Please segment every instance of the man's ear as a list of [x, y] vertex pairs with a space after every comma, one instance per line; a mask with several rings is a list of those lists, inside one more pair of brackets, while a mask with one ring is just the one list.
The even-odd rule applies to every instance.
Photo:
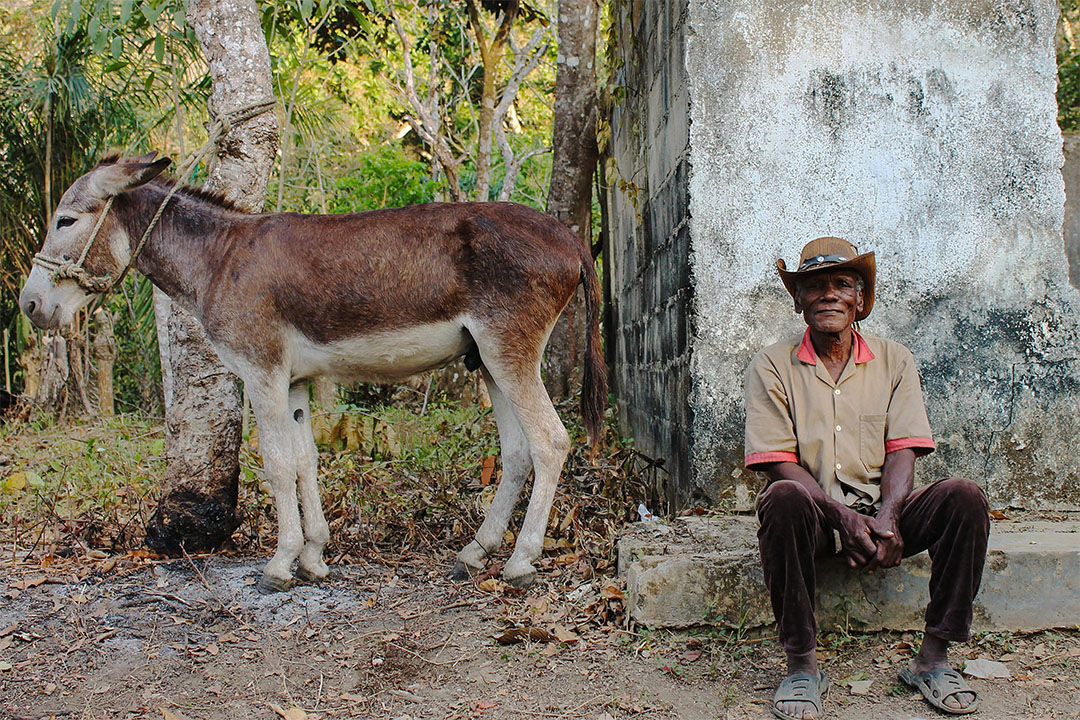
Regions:
[[797, 286], [793, 295], [794, 309], [795, 314], [802, 314], [804, 309], [801, 304], [799, 299], [800, 291]]
[[149, 182], [172, 163], [168, 157], [151, 162], [156, 153], [151, 153], [140, 157], [121, 159], [115, 163], [100, 166], [93, 171], [91, 187], [91, 191], [103, 198], [111, 197]]

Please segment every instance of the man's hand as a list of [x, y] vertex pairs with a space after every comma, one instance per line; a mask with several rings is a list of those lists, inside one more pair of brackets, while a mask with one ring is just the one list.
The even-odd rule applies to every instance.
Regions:
[[899, 564], [902, 556], [903, 544], [894, 523], [885, 518], [881, 518], [864, 515], [846, 507], [840, 518], [839, 531], [843, 553], [847, 556], [851, 567], [867, 567], [870, 571], [878, 567], [891, 567]]
[[870, 518], [873, 522], [872, 531], [877, 547], [875, 555], [867, 565], [868, 570], [872, 571], [877, 567], [889, 568], [899, 565], [903, 555], [903, 541], [900, 535], [897, 522], [890, 513], [880, 512], [876, 518]]
[[847, 555], [850, 567], [858, 567], [867, 565], [877, 552], [877, 545], [870, 524], [875, 518], [861, 514], [847, 507], [843, 507], [840, 514], [838, 528], [843, 554]]

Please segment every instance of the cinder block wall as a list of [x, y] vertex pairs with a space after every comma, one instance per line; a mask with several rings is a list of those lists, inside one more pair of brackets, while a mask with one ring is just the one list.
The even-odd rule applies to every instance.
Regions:
[[[616, 385], [631, 433], [668, 460], [675, 473], [667, 495], [680, 505], [697, 496], [749, 509], [759, 481], [743, 472], [741, 376], [754, 351], [805, 327], [774, 274], [777, 256], [793, 261], [806, 239], [835, 233], [878, 255], [879, 301], [863, 330], [905, 342], [917, 358], [939, 451], [919, 464], [920, 480], [965, 474], [985, 486], [995, 506], [1080, 507], [1080, 301], [1070, 282], [1063, 238], [1062, 138], [1056, 125], [1054, 37], [1058, 12], [1053, 0], [935, 1], [842, 0], [809, 4], [787, 0], [691, 0], [673, 23], [670, 3], [644, 0], [624, 6], [618, 17], [631, 61], [625, 75], [627, 94], [612, 116], [615, 176], [611, 202], [612, 279], [617, 309]], [[690, 260], [689, 287], [664, 296], [664, 250], [673, 246], [672, 222], [685, 224], [690, 246], [674, 254]], [[662, 188], [683, 164], [689, 166], [688, 208], [656, 213]], [[689, 302], [687, 347], [665, 364], [656, 335], [679, 336], [667, 316], [674, 301], [679, 323], [688, 314], [678, 303]], [[664, 98], [682, 98], [676, 76], [688, 86], [689, 113]], [[674, 149], [680, 121], [689, 131], [685, 152]], [[689, 425], [674, 443], [666, 432], [684, 418]], [[640, 195], [618, 192], [620, 178]]]
[[618, 398], [623, 428], [633, 436], [637, 447], [652, 458], [665, 458], [663, 490], [673, 504], [681, 483], [669, 479], [690, 476], [692, 406], [687, 402], [690, 392], [691, 285], [690, 280], [689, 189], [689, 82], [684, 65], [686, 6], [683, 0], [663, 0], [655, 2], [628, 2], [617, 6], [621, 67], [615, 80], [626, 96], [613, 107], [611, 139], [603, 172], [612, 186], [607, 199], [610, 219], [605, 269], [609, 274], [612, 329], [607, 336], [615, 343], [615, 365], [611, 388]]

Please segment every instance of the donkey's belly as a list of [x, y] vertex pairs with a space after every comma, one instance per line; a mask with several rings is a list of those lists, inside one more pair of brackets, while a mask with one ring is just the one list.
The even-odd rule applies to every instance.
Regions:
[[358, 381], [377, 382], [394, 382], [443, 365], [463, 354], [472, 344], [472, 338], [464, 328], [462, 318], [366, 334], [328, 344], [315, 343], [297, 330], [289, 334], [292, 380], [322, 375], [341, 383]]

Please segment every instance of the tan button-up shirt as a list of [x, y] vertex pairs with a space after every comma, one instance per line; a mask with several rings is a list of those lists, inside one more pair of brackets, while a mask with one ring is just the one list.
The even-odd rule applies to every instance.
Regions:
[[813, 475], [828, 495], [850, 507], [880, 505], [880, 480], [886, 453], [911, 447], [920, 455], [933, 451], [934, 447], [914, 358], [908, 349], [896, 342], [855, 333], [852, 354], [839, 379], [834, 381], [824, 364], [819, 362], [807, 329], [801, 339], [797, 337], [771, 345], [756, 356], [746, 371], [744, 386], [747, 417], [745, 429], [745, 464], [750, 470], [761, 464], [782, 461], [797, 462]]

